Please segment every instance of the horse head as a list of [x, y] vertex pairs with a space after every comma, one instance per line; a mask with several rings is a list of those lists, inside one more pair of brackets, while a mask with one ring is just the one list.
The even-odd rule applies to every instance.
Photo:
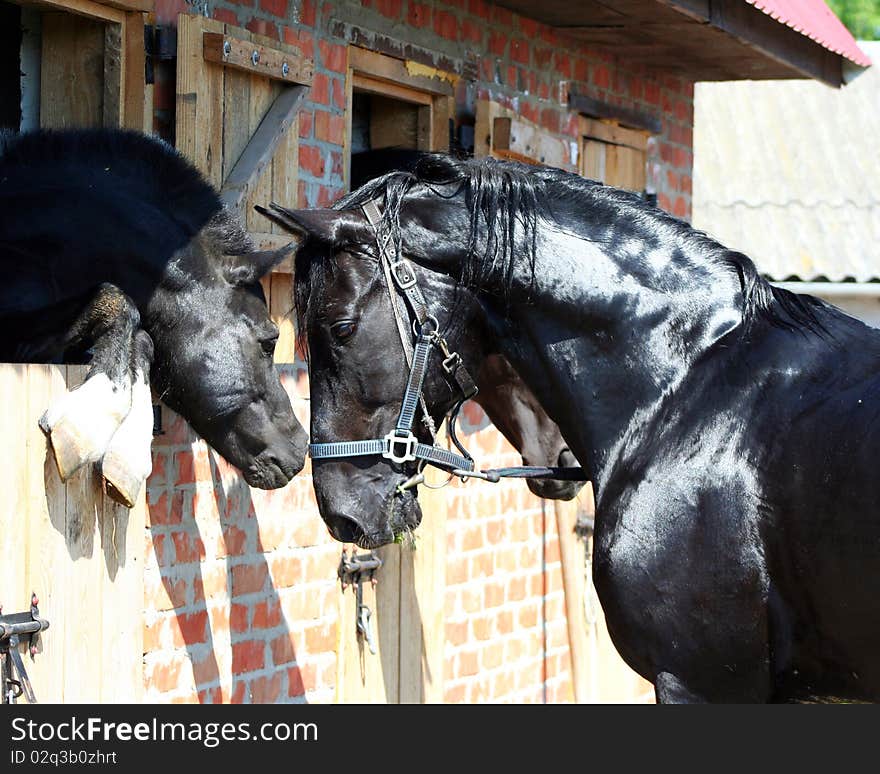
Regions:
[[185, 417], [195, 429], [221, 455], [242, 471], [248, 484], [265, 489], [282, 487], [302, 469], [309, 436], [298, 422], [272, 363], [279, 330], [271, 320], [259, 280], [290, 252], [290, 248], [264, 252], [254, 251], [241, 229], [226, 212], [219, 213], [190, 243], [176, 253], [148, 305], [147, 326], [156, 346], [152, 378], [162, 400]]

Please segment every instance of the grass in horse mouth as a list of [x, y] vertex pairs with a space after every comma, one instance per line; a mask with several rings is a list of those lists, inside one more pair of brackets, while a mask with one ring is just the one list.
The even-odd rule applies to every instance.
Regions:
[[408, 526], [394, 536], [394, 544], [400, 545], [408, 548], [412, 551], [416, 551], [417, 545], [416, 541], [417, 539], [414, 529], [409, 527]]

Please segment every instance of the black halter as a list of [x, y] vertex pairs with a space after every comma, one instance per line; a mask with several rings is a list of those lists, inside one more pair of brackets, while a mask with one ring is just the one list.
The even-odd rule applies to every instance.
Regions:
[[[467, 400], [477, 394], [477, 388], [458, 353], [450, 351], [447, 342], [439, 333], [437, 318], [431, 315], [412, 266], [405, 258], [394, 260], [389, 247], [391, 236], [380, 232], [381, 212], [377, 203], [371, 200], [362, 205], [363, 212], [376, 233], [380, 263], [406, 360], [410, 370], [397, 423], [394, 429], [380, 439], [318, 443], [309, 444], [310, 456], [314, 459], [324, 459], [379, 455], [395, 463], [418, 461], [445, 469], [462, 478], [474, 477], [497, 483], [502, 477], [549, 478], [568, 480], [588, 480], [583, 468], [515, 467], [476, 471], [473, 459], [457, 438], [455, 426], [460, 407]], [[449, 414], [449, 436], [461, 454], [437, 446], [435, 429], [423, 397], [422, 389], [431, 351], [435, 346], [443, 356], [442, 367], [447, 380], [458, 393], [458, 400]], [[420, 443], [411, 430], [419, 404], [432, 438], [432, 445]], [[417, 474], [399, 488], [406, 489], [424, 481], [422, 474]]]

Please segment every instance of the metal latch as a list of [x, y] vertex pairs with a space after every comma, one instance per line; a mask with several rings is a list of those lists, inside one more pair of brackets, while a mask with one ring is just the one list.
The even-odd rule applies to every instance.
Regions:
[[343, 548], [338, 574], [341, 581], [343, 590], [350, 584], [356, 586], [356, 630], [358, 638], [366, 641], [371, 653], [375, 655], [376, 651], [371, 622], [372, 612], [363, 600], [363, 581], [368, 581], [375, 585], [377, 581], [375, 573], [382, 565], [382, 559], [374, 552], [358, 556], [353, 549], [350, 557]]
[[37, 703], [19, 648], [22, 638], [27, 642], [29, 655], [33, 659], [39, 648], [40, 633], [49, 628], [49, 621], [40, 617], [37, 594], [32, 594], [30, 611], [6, 615], [2, 615], [2, 607], [0, 607], [0, 662], [3, 685], [2, 704], [13, 704], [23, 694], [29, 703]]

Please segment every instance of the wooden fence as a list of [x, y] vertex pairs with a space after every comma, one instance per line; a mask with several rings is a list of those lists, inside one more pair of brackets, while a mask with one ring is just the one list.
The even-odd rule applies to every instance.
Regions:
[[132, 510], [120, 506], [104, 495], [93, 465], [80, 470], [65, 485], [59, 478], [49, 445], [37, 421], [52, 400], [83, 381], [87, 368], [80, 366], [0, 364], [0, 427], [5, 449], [0, 467], [0, 603], [5, 614], [29, 610], [32, 591], [38, 597], [41, 617], [48, 619], [51, 627], [42, 635], [41, 650], [32, 658], [23, 645], [21, 651], [39, 703], [106, 703], [139, 702], [143, 689], [143, 562], [145, 503], [143, 492]]

